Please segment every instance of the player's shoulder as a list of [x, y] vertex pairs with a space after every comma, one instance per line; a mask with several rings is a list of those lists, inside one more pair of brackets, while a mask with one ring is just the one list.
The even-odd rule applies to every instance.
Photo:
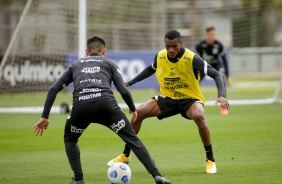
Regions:
[[160, 50], [157, 54], [157, 55], [164, 54], [165, 53], [166, 55], [167, 51], [166, 49], [164, 49]]
[[106, 63], [110, 65], [117, 66], [116, 62], [113, 60], [105, 56], [104, 55], [103, 59]]
[[215, 40], [214, 43], [215, 44], [221, 46], [219, 47], [223, 47], [223, 45], [219, 40]]
[[164, 50], [160, 50], [155, 56], [155, 59], [165, 59], [167, 55], [167, 50], [166, 49], [162, 49]]
[[81, 64], [82, 63], [83, 63], [85, 58], [80, 58], [78, 59], [69, 66], [69, 68], [74, 68]]

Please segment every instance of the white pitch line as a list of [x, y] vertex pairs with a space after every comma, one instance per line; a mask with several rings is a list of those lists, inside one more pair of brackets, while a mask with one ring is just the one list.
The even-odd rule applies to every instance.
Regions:
[[232, 84], [232, 87], [237, 88], [244, 88], [259, 87], [277, 87], [279, 85], [279, 81], [277, 82], [269, 81], [266, 81], [262, 82], [240, 82], [236, 83], [236, 82]]
[[[282, 103], [282, 100], [276, 101], [272, 98], [267, 98], [269, 99], [251, 99], [245, 100], [247, 99], [241, 100], [229, 100], [229, 102], [231, 106], [236, 105], [254, 105], [265, 104]], [[7, 107], [5, 108], [0, 108], [0, 113], [42, 113], [43, 107]], [[60, 113], [60, 107], [58, 106], [53, 106], [51, 110], [51, 113], [56, 113], [56, 114]], [[205, 104], [205, 106], [214, 106], [215, 104], [215, 100], [213, 101], [207, 101]], [[121, 109], [128, 109], [127, 105], [124, 103], [120, 103], [119, 105]], [[140, 106], [143, 103], [135, 103], [136, 107]]]

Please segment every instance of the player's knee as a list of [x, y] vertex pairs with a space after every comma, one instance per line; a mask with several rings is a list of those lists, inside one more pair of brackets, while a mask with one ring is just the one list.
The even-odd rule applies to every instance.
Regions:
[[205, 125], [205, 123], [204, 114], [200, 112], [196, 113], [193, 117], [194, 122], [195, 121], [199, 128], [200, 127], [204, 127]]
[[146, 117], [142, 110], [139, 108], [137, 108], [137, 114], [138, 114], [137, 119], [134, 123], [138, 124], [143, 122], [142, 121], [146, 118]]

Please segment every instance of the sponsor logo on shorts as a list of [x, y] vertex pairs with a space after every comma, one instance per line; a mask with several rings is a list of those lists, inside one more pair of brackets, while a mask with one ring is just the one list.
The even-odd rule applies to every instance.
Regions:
[[93, 93], [95, 94], [84, 95], [86, 96], [81, 96], [79, 97], [79, 101], [88, 100], [88, 99], [92, 99], [96, 98], [101, 97], [101, 93]]
[[96, 66], [97, 67], [87, 67], [83, 68], [81, 72], [86, 73], [95, 73], [100, 72], [100, 67]]
[[80, 129], [75, 126], [71, 125], [70, 124], [71, 130], [70, 131], [74, 133], [84, 133], [82, 132], [86, 129]]
[[83, 88], [81, 92], [78, 92], [81, 94], [91, 92], [98, 92], [102, 90], [99, 88], [84, 88], [84, 90]]
[[84, 79], [86, 80], [81, 80], [80, 83], [90, 82], [91, 83], [97, 83], [101, 84], [102, 82], [102, 80], [100, 79]]
[[118, 121], [118, 123], [114, 123], [111, 125], [110, 126], [114, 132], [118, 133], [120, 129], [121, 130], [124, 126], [125, 128], [125, 123], [124, 119], [120, 119], [122, 120]]

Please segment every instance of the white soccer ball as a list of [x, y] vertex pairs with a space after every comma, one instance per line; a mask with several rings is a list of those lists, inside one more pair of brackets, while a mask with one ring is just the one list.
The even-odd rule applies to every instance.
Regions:
[[107, 174], [108, 178], [111, 183], [112, 184], [125, 184], [129, 183], [129, 182], [131, 178], [131, 170], [127, 164], [119, 162], [116, 163], [109, 167]]

